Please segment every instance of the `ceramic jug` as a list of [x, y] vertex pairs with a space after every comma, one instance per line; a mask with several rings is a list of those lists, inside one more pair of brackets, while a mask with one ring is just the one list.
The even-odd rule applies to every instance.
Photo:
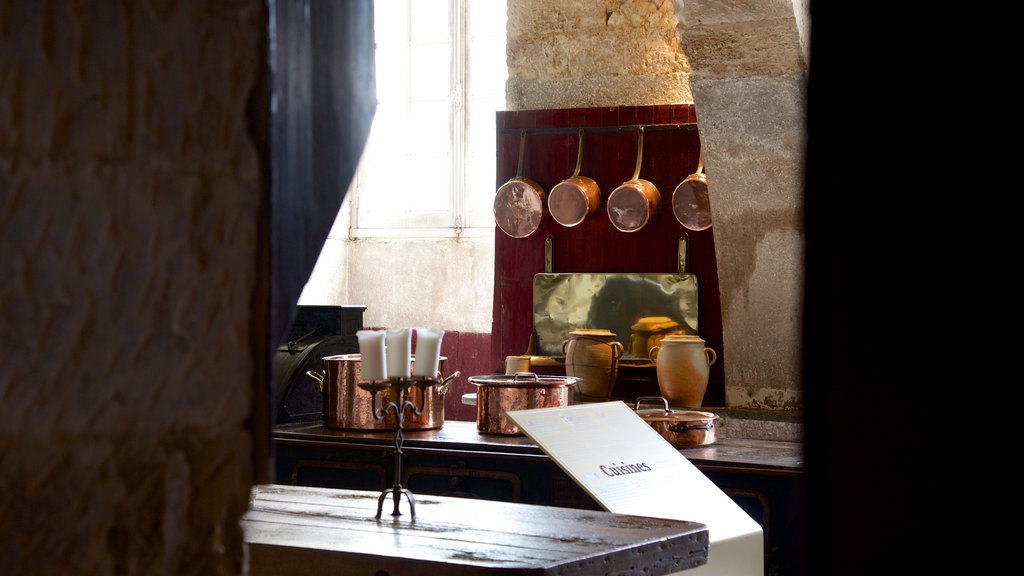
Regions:
[[609, 399], [617, 377], [618, 362], [624, 351], [623, 345], [617, 341], [614, 332], [602, 329], [577, 329], [569, 333], [569, 338], [563, 342], [562, 349], [565, 359], [566, 376], [580, 378], [576, 384], [579, 400], [605, 400]]
[[705, 346], [705, 341], [697, 335], [670, 335], [663, 338], [658, 345], [650, 349], [650, 357], [655, 363], [659, 388], [663, 397], [667, 399], [672, 406], [688, 408], [701, 408], [707, 386], [710, 369], [717, 359], [717, 354], [712, 348]]

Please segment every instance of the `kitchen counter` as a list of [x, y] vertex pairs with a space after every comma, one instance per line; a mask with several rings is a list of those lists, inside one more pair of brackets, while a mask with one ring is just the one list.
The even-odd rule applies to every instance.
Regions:
[[[799, 475], [803, 468], [802, 444], [797, 442], [720, 437], [714, 444], [695, 448], [681, 449], [681, 453], [698, 467], [719, 470], [745, 471], [754, 474], [793, 476]], [[415, 452], [442, 451], [462, 451], [481, 454], [494, 453], [514, 457], [547, 457], [540, 448], [525, 436], [508, 436], [478, 433], [475, 422], [449, 421], [436, 430], [405, 431], [403, 450]], [[277, 426], [274, 433], [274, 443], [283, 446], [316, 446], [361, 445], [367, 447], [388, 447], [394, 445], [394, 432], [341, 430], [325, 427], [318, 423]]]
[[254, 486], [249, 510], [241, 521], [250, 556], [250, 574], [278, 576], [320, 574], [445, 574], [453, 576], [528, 575], [643, 574], [649, 576], [670, 574], [707, 564], [709, 546], [707, 526], [695, 522], [435, 496], [415, 497], [415, 519], [410, 516], [409, 501], [403, 501], [403, 513], [395, 517], [388, 511], [379, 519], [375, 518], [379, 495], [373, 492], [274, 485]]
[[[405, 431], [402, 451], [401, 484], [419, 497], [426, 494], [596, 511], [603, 509], [528, 437], [479, 434], [475, 422], [446, 421], [439, 430]], [[719, 434], [714, 444], [679, 451], [759, 523], [765, 536], [766, 576], [787, 573], [798, 561], [803, 549], [799, 534], [791, 529], [800, 522], [804, 458], [801, 442], [730, 437]], [[327, 428], [318, 423], [280, 425], [274, 429], [275, 481], [280, 484], [377, 491], [390, 487], [394, 481], [394, 431], [356, 431]], [[737, 422], [747, 414], [727, 414], [725, 422]], [[788, 425], [793, 419], [781, 421]]]

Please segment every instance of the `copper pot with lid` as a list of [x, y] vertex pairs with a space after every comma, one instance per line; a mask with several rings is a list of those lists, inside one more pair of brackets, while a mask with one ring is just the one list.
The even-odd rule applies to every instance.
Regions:
[[507, 411], [540, 408], [570, 406], [573, 402], [573, 387], [580, 379], [576, 377], [543, 376], [530, 372], [519, 372], [511, 375], [500, 374], [472, 376], [467, 379], [477, 387], [477, 428], [481, 434], [523, 435], [517, 424], [507, 415]]
[[[394, 412], [387, 411], [385, 418], [379, 421], [374, 417], [373, 394], [357, 385], [361, 378], [361, 354], [342, 354], [323, 357], [324, 371], [307, 371], [306, 375], [320, 383], [323, 394], [323, 427], [362, 431], [395, 431], [397, 427]], [[452, 380], [461, 374], [456, 372], [443, 377], [447, 357], [441, 356], [439, 360], [438, 384], [423, 389], [413, 386], [406, 391], [406, 398], [418, 407], [423, 406], [422, 414], [406, 413], [403, 422], [404, 430], [430, 430], [442, 427], [444, 422], [444, 397]], [[389, 401], [400, 403], [397, 390], [392, 390], [385, 394], [378, 394], [376, 409], [384, 408]], [[411, 355], [411, 365], [415, 364], [415, 355]]]
[[618, 231], [630, 233], [640, 230], [660, 213], [661, 201], [660, 192], [652, 182], [639, 178], [641, 168], [643, 148], [643, 127], [639, 128], [637, 157], [635, 170], [632, 178], [621, 185], [612, 192], [607, 201], [607, 212], [610, 220]]
[[[662, 397], [641, 397], [636, 400], [634, 411], [674, 447], [682, 449], [702, 446], [712, 444], [716, 441], [716, 422], [719, 416], [709, 412], [688, 410], [682, 411], [677, 411], [670, 408], [667, 400]], [[659, 403], [659, 408], [640, 408], [643, 404]]]
[[544, 189], [537, 183], [523, 176], [523, 164], [525, 145], [525, 129], [521, 133], [517, 174], [497, 189], [493, 203], [493, 209], [496, 225], [506, 234], [514, 238], [527, 238], [538, 230], [545, 219], [546, 213], [544, 208], [546, 196]]

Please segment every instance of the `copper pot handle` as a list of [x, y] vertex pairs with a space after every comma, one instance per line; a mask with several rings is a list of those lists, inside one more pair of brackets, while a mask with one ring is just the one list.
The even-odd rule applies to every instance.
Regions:
[[539, 377], [537, 373], [531, 372], [516, 372], [513, 376], [513, 383], [518, 382], [521, 375], [525, 378], [532, 377], [534, 382], [539, 382]]
[[440, 382], [438, 387], [438, 391], [441, 396], [445, 395], [449, 388], [450, 382], [456, 378], [461, 375], [460, 371], [456, 371], [451, 374], [447, 377], [442, 378], [440, 370], [437, 377]]
[[642, 404], [648, 402], [656, 402], [661, 403], [664, 410], [666, 414], [674, 413], [670, 407], [667, 399], [659, 396], [660, 397], [638, 397], [635, 404], [634, 411], [639, 410]]
[[320, 391], [322, 394], [323, 390], [323, 385], [325, 378], [325, 373], [311, 370], [306, 371], [306, 375], [318, 382]]

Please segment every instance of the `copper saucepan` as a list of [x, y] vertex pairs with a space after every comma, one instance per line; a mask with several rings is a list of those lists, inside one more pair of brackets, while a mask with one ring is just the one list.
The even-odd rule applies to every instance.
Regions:
[[573, 227], [583, 222], [586, 217], [594, 213], [600, 208], [601, 191], [596, 181], [588, 177], [579, 175], [582, 161], [583, 139], [583, 129], [579, 129], [578, 153], [575, 170], [571, 176], [553, 187], [548, 197], [548, 208], [553, 219], [565, 227]]
[[[394, 431], [397, 427], [394, 412], [389, 410], [383, 420], [376, 420], [371, 392], [358, 386], [361, 376], [361, 354], [342, 354], [323, 357], [324, 371], [307, 371], [306, 375], [319, 382], [323, 393], [323, 426], [330, 428], [364, 431]], [[406, 398], [417, 407], [423, 406], [422, 413], [418, 415], [407, 411], [403, 420], [403, 429], [408, 430], [430, 430], [442, 427], [444, 422], [444, 397], [452, 380], [460, 375], [458, 371], [446, 377], [442, 376], [447, 358], [443, 356], [439, 357], [438, 384], [426, 388], [410, 387], [406, 392]], [[385, 394], [378, 394], [376, 409], [381, 410], [390, 402], [400, 403], [397, 390], [392, 390]], [[412, 355], [411, 364], [415, 364], [415, 355]]]
[[576, 377], [540, 376], [531, 372], [519, 372], [512, 375], [501, 374], [473, 376], [467, 379], [477, 387], [477, 428], [481, 434], [524, 435], [516, 423], [507, 415], [508, 411], [528, 409], [567, 406], [573, 404], [573, 387], [580, 379]]
[[[716, 423], [718, 416], [710, 412], [696, 411], [677, 411], [670, 409], [667, 399], [660, 397], [639, 397], [636, 402], [634, 410], [640, 417], [650, 425], [675, 448], [690, 448], [712, 444], [716, 441]], [[650, 403], [659, 403], [660, 407], [641, 409], [641, 405]]]
[[712, 223], [707, 181], [703, 166], [703, 152], [701, 148], [698, 165], [696, 171], [681, 182], [673, 192], [672, 201], [673, 212], [677, 220], [686, 228], [693, 231], [702, 231], [711, 227]]
[[545, 192], [539, 184], [523, 176], [523, 164], [525, 145], [525, 129], [521, 133], [517, 175], [498, 188], [493, 203], [493, 210], [497, 226], [505, 233], [514, 238], [525, 238], [537, 231], [545, 219]]
[[632, 178], [621, 185], [612, 192], [607, 201], [607, 210], [609, 218], [614, 226], [620, 231], [629, 233], [638, 231], [642, 228], [659, 213], [661, 204], [661, 196], [657, 188], [652, 182], [639, 178], [641, 168], [643, 147], [643, 126], [639, 128], [637, 157], [635, 171]]

